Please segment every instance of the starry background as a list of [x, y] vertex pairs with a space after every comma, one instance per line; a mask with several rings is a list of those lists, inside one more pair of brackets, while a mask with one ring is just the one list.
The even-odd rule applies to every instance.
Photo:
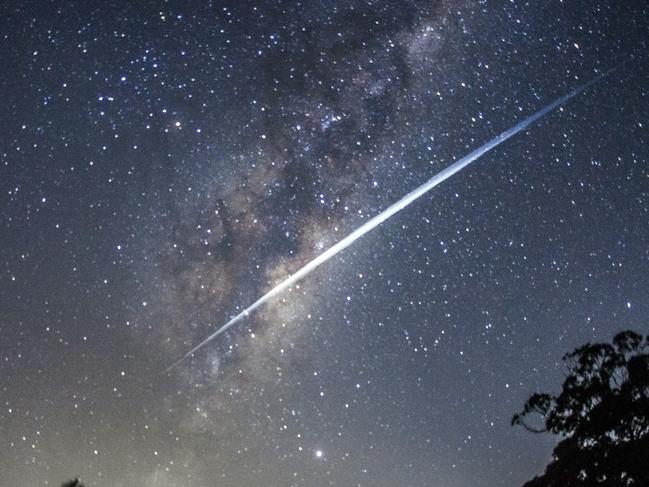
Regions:
[[[646, 67], [647, 9], [645, 2], [412, 0], [408, 1], [42, 2], [9, 0], [1, 6], [0, 159], [0, 479], [1, 485], [55, 485], [78, 474], [88, 486], [505, 486], [518, 485], [543, 470], [553, 442], [508, 426], [530, 392], [556, 389], [562, 378], [561, 355], [588, 340], [606, 340], [623, 328], [647, 332], [649, 273], [648, 71]], [[160, 372], [205, 336], [311, 258], [444, 167], [567, 91], [635, 55], [636, 59], [413, 204], [167, 375]]]

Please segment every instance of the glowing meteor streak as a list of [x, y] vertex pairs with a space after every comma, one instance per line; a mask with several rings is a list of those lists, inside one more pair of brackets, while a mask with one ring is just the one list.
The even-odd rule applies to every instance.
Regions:
[[277, 295], [289, 288], [340, 252], [348, 247], [358, 239], [394, 215], [408, 206], [426, 193], [511, 137], [524, 130], [529, 126], [606, 76], [614, 70], [610, 70], [596, 77], [546, 106], [520, 122], [433, 176], [427, 181], [366, 222], [347, 236], [319, 255], [281, 282], [194, 347], [178, 360], [168, 367], [164, 372], [168, 372], [210, 342], [225, 332], [236, 323], [249, 316], [252, 312]]

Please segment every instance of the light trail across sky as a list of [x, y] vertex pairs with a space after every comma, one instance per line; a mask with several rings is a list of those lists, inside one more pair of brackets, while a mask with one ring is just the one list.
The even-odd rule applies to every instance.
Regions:
[[292, 286], [360, 238], [440, 184], [516, 134], [524, 130], [529, 126], [582, 92], [592, 85], [611, 73], [615, 68], [599, 75], [574, 89], [569, 93], [559, 98], [492, 139], [433, 176], [427, 181], [363, 224], [347, 236], [311, 260], [301, 268], [274, 287], [195, 346], [179, 359], [168, 367], [163, 373], [169, 372], [208, 343], [224, 333], [234, 325], [250, 315], [255, 310], [274, 297]]

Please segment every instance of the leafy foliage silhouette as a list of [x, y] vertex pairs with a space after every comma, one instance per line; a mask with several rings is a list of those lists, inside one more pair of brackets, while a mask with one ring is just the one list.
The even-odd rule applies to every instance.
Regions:
[[569, 370], [560, 394], [535, 393], [527, 400], [522, 412], [513, 416], [511, 425], [520, 425], [532, 432], [557, 434], [563, 437], [553, 452], [553, 459], [543, 474], [526, 483], [524, 487], [622, 487], [649, 486], [649, 336], [644, 337], [632, 331], [625, 331], [616, 335], [611, 343], [586, 344], [565, 355], [563, 360]]
[[85, 487], [84, 484], [82, 484], [78, 478], [74, 478], [76, 479], [63, 483], [61, 487]]

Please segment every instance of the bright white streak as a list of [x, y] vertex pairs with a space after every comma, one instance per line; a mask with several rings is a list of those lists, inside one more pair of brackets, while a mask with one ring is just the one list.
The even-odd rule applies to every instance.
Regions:
[[348, 247], [358, 239], [406, 207], [444, 181], [463, 169], [483, 155], [568, 101], [614, 70], [609, 70], [554, 101], [491, 140], [433, 176], [427, 181], [372, 218], [341, 240], [306, 264], [293, 274], [277, 285], [194, 347], [182, 357], [167, 368], [163, 373], [167, 373], [208, 343], [222, 334], [235, 324], [248, 316], [259, 307], [296, 283], [340, 252]]

